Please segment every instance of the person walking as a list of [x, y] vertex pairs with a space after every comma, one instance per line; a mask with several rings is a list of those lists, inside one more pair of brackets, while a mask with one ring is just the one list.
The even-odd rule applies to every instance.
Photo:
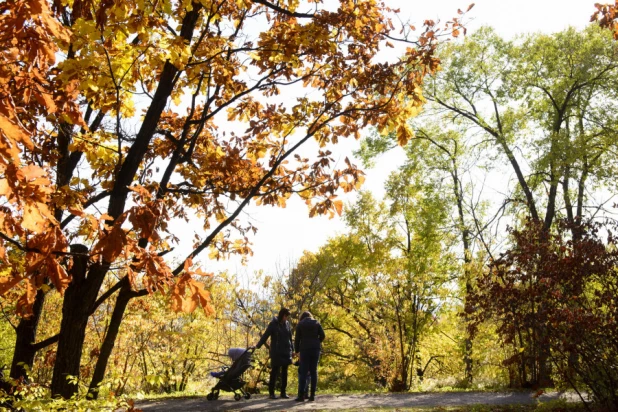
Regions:
[[315, 394], [317, 386], [317, 368], [321, 351], [322, 342], [325, 338], [325, 333], [320, 323], [314, 319], [311, 313], [307, 311], [301, 314], [296, 330], [294, 344], [300, 357], [298, 395], [295, 401], [300, 402], [304, 401], [307, 376], [309, 374], [311, 378], [310, 392], [308, 400], [315, 401]]
[[271, 369], [269, 381], [269, 395], [270, 399], [276, 399], [275, 392], [275, 387], [277, 379], [280, 373], [281, 379], [281, 390], [280, 397], [286, 399], [290, 398], [286, 393], [288, 373], [288, 368], [292, 361], [292, 357], [294, 350], [292, 338], [292, 331], [288, 319], [290, 315], [289, 309], [285, 308], [281, 308], [277, 317], [272, 320], [258, 342], [255, 347], [258, 349], [265, 344], [270, 336], [270, 347], [269, 352], [271, 365]]

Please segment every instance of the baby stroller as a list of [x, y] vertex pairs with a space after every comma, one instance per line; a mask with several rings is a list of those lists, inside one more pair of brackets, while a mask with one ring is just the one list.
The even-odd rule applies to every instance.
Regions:
[[[242, 378], [242, 376], [248, 369], [252, 367], [252, 357], [254, 349], [250, 348], [245, 350], [237, 357], [229, 368], [224, 367], [221, 374], [211, 374], [219, 380], [207, 396], [207, 400], [209, 401], [218, 399], [220, 391], [233, 392], [235, 401], [239, 401], [244, 395], [244, 399], [250, 399], [251, 395], [243, 389], [246, 383]], [[232, 353], [230, 350], [230, 355], [232, 358]]]

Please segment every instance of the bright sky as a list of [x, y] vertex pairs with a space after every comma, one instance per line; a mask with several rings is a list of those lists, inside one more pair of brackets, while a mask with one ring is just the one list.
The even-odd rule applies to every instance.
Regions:
[[[344, 232], [345, 227], [340, 218], [315, 217], [310, 219], [305, 205], [300, 199], [292, 199], [285, 209], [266, 207], [251, 207], [246, 211], [258, 228], [258, 233], [252, 237], [254, 256], [248, 259], [248, 264], [244, 267], [236, 260], [212, 262], [205, 255], [196, 261], [202, 264], [204, 270], [212, 272], [226, 269], [231, 272], [250, 274], [258, 270], [273, 273], [278, 270], [287, 270], [302, 254], [304, 250], [316, 251], [328, 238]], [[591, 15], [595, 10], [594, 3], [602, 0], [521, 0], [515, 1], [493, 0], [479, 0], [466, 16], [469, 33], [484, 25], [493, 26], [502, 37], [512, 37], [518, 34], [541, 31], [549, 33], [559, 31], [569, 26], [582, 28], [588, 24]], [[466, 10], [471, 1], [462, 0], [384, 0], [389, 7], [399, 8], [402, 21], [409, 21], [419, 27], [425, 19], [431, 19], [445, 21], [457, 15], [457, 9]], [[388, 174], [402, 161], [401, 151], [396, 151], [381, 158], [372, 169], [366, 171], [366, 182], [364, 189], [371, 190], [378, 198], [384, 194], [383, 183]], [[337, 156], [342, 162], [345, 156], [352, 157], [352, 151], [356, 146], [355, 142], [348, 142], [338, 152]], [[345, 202], [353, 202], [355, 195], [341, 197]], [[192, 239], [191, 230], [187, 230], [188, 236]]]

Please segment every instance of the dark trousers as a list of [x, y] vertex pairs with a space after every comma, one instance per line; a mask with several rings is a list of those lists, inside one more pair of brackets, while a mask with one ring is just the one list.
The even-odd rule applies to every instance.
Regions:
[[287, 385], [288, 371], [288, 365], [276, 365], [272, 365], [270, 374], [269, 387], [269, 394], [274, 396], [276, 382], [280, 372], [281, 374], [281, 392], [282, 394], [286, 392]]
[[314, 396], [316, 391], [317, 383], [317, 368], [320, 356], [320, 349], [309, 350], [301, 351], [300, 354], [299, 380], [298, 391], [298, 397], [302, 399], [306, 386], [307, 375], [309, 374], [311, 378], [311, 384], [310, 395]]

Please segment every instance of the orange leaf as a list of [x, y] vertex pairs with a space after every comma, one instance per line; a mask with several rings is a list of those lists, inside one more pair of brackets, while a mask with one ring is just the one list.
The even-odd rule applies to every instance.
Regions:
[[26, 290], [24, 294], [18, 299], [16, 307], [17, 314], [22, 316], [27, 317], [32, 314], [32, 309], [37, 291], [35, 280], [32, 278], [27, 278], [25, 284]]
[[30, 231], [34, 233], [40, 233], [44, 231], [48, 226], [48, 222], [45, 216], [50, 214], [49, 212], [46, 205], [41, 203], [36, 204], [32, 203], [25, 205], [23, 210], [22, 225], [23, 228]]
[[63, 267], [52, 257], [47, 259], [47, 274], [53, 283], [56, 289], [62, 294], [66, 289], [70, 283], [70, 279], [67, 273]]
[[81, 205], [80, 208], [74, 207], [69, 207], [68, 209], [69, 213], [79, 217], [83, 217], [86, 215], [84, 211], [81, 209]]
[[17, 172], [17, 177], [21, 180], [32, 180], [46, 175], [45, 170], [38, 166], [33, 164], [31, 164], [21, 168]]
[[28, 149], [33, 149], [34, 147], [29, 135], [24, 129], [14, 123], [6, 117], [0, 114], [0, 131], [4, 133], [9, 139], [23, 143]]
[[13, 195], [13, 190], [9, 184], [7, 179], [0, 179], [0, 196], [7, 196], [5, 197], [9, 198]]
[[343, 202], [340, 200], [336, 200], [338, 201], [334, 201], [333, 204], [338, 215], [341, 216], [342, 214]]
[[1, 296], [16, 285], [17, 284], [23, 279], [21, 276], [12, 276], [8, 277], [0, 277], [0, 296]]
[[57, 108], [56, 104], [50, 94], [40, 86], [37, 86], [38, 91], [33, 93], [34, 97], [40, 104], [46, 108], [47, 112], [51, 114], [57, 112]]
[[119, 224], [116, 224], [107, 235], [98, 242], [93, 249], [93, 254], [101, 253], [104, 261], [108, 263], [114, 262], [118, 256], [122, 253], [123, 249], [127, 242], [127, 237], [125, 231], [121, 228]]

